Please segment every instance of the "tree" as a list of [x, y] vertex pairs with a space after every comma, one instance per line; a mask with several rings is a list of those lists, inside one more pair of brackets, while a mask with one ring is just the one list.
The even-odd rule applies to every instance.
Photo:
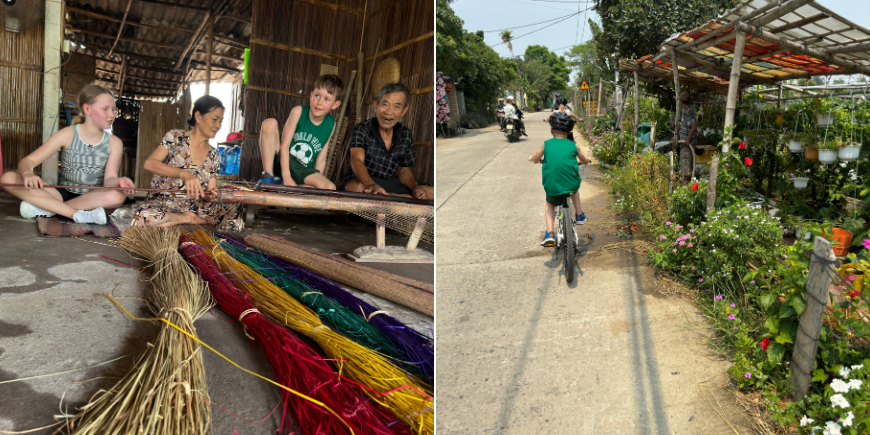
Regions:
[[500, 34], [501, 40], [505, 43], [506, 43], [513, 58], [512, 43], [512, 33], [510, 30], [506, 30], [501, 33]]
[[595, 0], [595, 9], [601, 18], [602, 30], [596, 38], [602, 50], [609, 58], [614, 52], [618, 58], [630, 58], [635, 59], [656, 52], [656, 48], [672, 34], [692, 30], [739, 4], [741, 0], [671, 0], [663, 1], [641, 0]]
[[528, 64], [527, 68], [531, 67], [536, 61], [542, 65], [547, 67], [547, 74], [544, 81], [535, 86], [535, 80], [529, 78], [528, 82], [532, 90], [539, 93], [539, 97], [542, 101], [547, 100], [552, 92], [561, 91], [568, 87], [571, 72], [568, 62], [564, 56], [558, 56], [554, 53], [544, 46], [534, 45], [527, 47], [524, 58]]

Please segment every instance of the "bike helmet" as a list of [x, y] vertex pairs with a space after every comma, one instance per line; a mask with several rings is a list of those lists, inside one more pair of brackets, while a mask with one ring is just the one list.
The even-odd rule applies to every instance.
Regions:
[[560, 112], [556, 112], [551, 115], [549, 119], [549, 123], [552, 128], [556, 130], [570, 133], [573, 129], [575, 122], [573, 118], [567, 113]]

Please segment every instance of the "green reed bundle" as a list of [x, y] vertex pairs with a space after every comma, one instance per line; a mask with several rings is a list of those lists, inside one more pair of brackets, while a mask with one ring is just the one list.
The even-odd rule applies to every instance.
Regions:
[[144, 297], [154, 315], [167, 321], [160, 323], [160, 329], [133, 366], [111, 390], [98, 392], [90, 403], [81, 408], [76, 416], [67, 422], [67, 431], [76, 434], [203, 434], [211, 432], [211, 414], [200, 344], [167, 323], [171, 323], [192, 336], [196, 335], [193, 323], [211, 307], [212, 303], [206, 284], [189, 267], [177, 250], [180, 234], [178, 230], [170, 227], [136, 226], [126, 230], [120, 239], [120, 246], [128, 252], [149, 261], [152, 274]]

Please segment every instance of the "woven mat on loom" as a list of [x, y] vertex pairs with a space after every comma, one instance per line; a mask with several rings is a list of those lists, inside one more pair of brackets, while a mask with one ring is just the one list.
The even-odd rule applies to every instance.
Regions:
[[95, 237], [100, 238], [112, 238], [121, 236], [121, 232], [114, 224], [110, 222], [106, 225], [83, 224], [79, 224], [68, 218], [61, 216], [55, 216], [50, 218], [41, 217], [37, 218], [38, 229], [43, 237], [51, 238], [64, 237], [79, 237], [91, 234]]

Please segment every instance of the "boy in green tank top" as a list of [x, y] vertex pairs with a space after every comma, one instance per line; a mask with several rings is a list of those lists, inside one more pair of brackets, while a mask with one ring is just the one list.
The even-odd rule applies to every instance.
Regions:
[[554, 138], [544, 142], [539, 150], [532, 155], [529, 160], [535, 163], [543, 163], [542, 172], [542, 179], [546, 197], [546, 225], [547, 229], [541, 246], [552, 247], [555, 243], [554, 228], [555, 206], [562, 205], [562, 195], [571, 195], [576, 213], [576, 224], [586, 224], [586, 218], [581, 207], [579, 192], [581, 180], [579, 173], [578, 161], [584, 165], [592, 162], [582, 152], [579, 146], [572, 141], [567, 139], [568, 135], [573, 129], [574, 121], [569, 114], [562, 112], [557, 112], [550, 116], [549, 121]]
[[[310, 95], [310, 104], [292, 108], [282, 133], [278, 129], [278, 122], [272, 118], [265, 120], [262, 125], [260, 135], [260, 145], [261, 157], [264, 169], [260, 183], [283, 184], [289, 186], [305, 186], [323, 189], [335, 190], [336, 186], [322, 174], [325, 169], [329, 141], [336, 129], [336, 121], [330, 113], [341, 105], [340, 96], [343, 90], [343, 84], [340, 78], [332, 73], [318, 77], [314, 84], [314, 89]], [[280, 173], [281, 178], [276, 177]]]

